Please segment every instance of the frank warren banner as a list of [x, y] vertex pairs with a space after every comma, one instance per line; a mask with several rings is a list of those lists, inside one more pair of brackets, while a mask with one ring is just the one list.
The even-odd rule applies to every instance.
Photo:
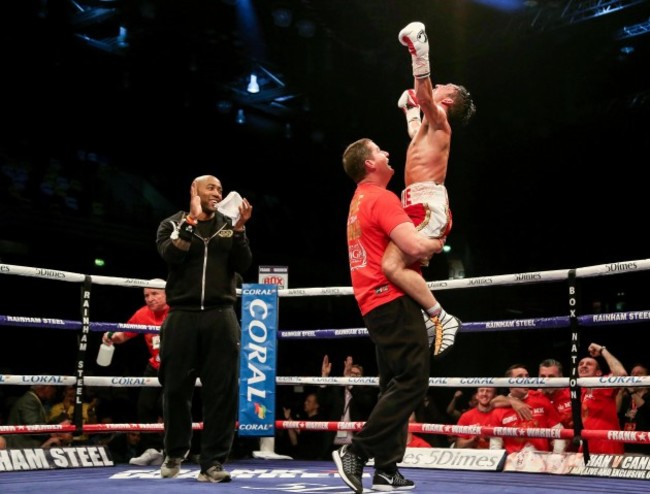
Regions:
[[239, 404], [239, 421], [238, 430], [240, 436], [256, 436], [269, 437], [274, 435], [275, 417], [276, 346], [278, 314], [278, 303], [277, 284], [242, 284], [242, 335], [240, 365]]

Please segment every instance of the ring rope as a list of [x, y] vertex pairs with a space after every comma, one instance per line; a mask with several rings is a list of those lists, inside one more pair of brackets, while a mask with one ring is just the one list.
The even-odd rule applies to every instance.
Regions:
[[[466, 332], [516, 330], [549, 329], [561, 328], [570, 326], [570, 316], [555, 316], [553, 317], [490, 321], [484, 322], [464, 322], [461, 331]], [[609, 325], [613, 323], [620, 324], [642, 323], [650, 321], [650, 310], [636, 310], [619, 312], [583, 315], [578, 317], [581, 326], [587, 327]], [[82, 322], [61, 319], [26, 316], [0, 315], [0, 326], [23, 327], [37, 327], [70, 330], [78, 330], [82, 327]], [[278, 339], [291, 339], [357, 337], [369, 335], [366, 328], [347, 328], [343, 329], [285, 330], [278, 331]], [[137, 333], [159, 332], [160, 326], [122, 323], [100, 322], [89, 322], [90, 331], [99, 332], [114, 331], [127, 331]]]
[[[410, 432], [426, 434], [457, 435], [479, 435], [489, 437], [515, 437], [561, 439], [571, 439], [575, 437], [573, 429], [525, 428], [485, 426], [464, 426], [445, 424], [421, 423], [409, 423], [408, 428]], [[360, 431], [365, 421], [353, 422], [321, 421], [287, 421], [279, 420], [274, 423], [277, 429], [289, 429], [331, 431]], [[650, 444], [650, 436], [648, 432], [640, 431], [590, 430], [581, 430], [581, 438], [588, 439], [608, 440], [620, 442]], [[140, 431], [155, 432], [164, 430], [164, 425], [159, 423], [151, 424], [86, 424], [81, 427], [81, 431], [85, 433], [98, 433], [130, 431]], [[78, 428], [73, 425], [59, 425], [34, 425], [0, 426], [0, 433], [7, 434], [31, 434], [38, 433], [79, 432]], [[192, 423], [193, 429], [202, 429], [202, 422]]]
[[[462, 387], [466, 388], [485, 387], [521, 387], [554, 388], [568, 387], [571, 382], [570, 378], [563, 377], [553, 378], [531, 377], [526, 378], [490, 377], [430, 377], [429, 382], [429, 387]], [[313, 377], [291, 376], [276, 376], [276, 385], [294, 385], [298, 384], [317, 385], [329, 385], [346, 386], [350, 385], [371, 386], [379, 386], [379, 379], [375, 377]], [[121, 387], [161, 387], [157, 377], [121, 376], [85, 376], [83, 380], [84, 384], [90, 386]], [[592, 388], [597, 387], [650, 387], [650, 376], [602, 376], [596, 377], [575, 378], [579, 386]], [[0, 375], [0, 385], [26, 385], [45, 384], [66, 386], [77, 384], [77, 378], [73, 376], [36, 375]], [[200, 377], [196, 379], [197, 386], [201, 385]]]
[[[145, 424], [129, 423], [118, 424], [114, 423], [106, 424], [85, 424], [80, 428], [70, 424], [25, 425], [4, 425], [0, 426], [0, 434], [33, 434], [37, 433], [41, 434], [63, 432], [80, 433], [78, 432], [91, 433], [98, 433], [117, 432], [134, 431], [153, 432], [164, 431], [164, 424], [160, 423]], [[191, 427], [197, 431], [203, 428], [203, 422], [194, 422]]]
[[[492, 286], [504, 286], [568, 280], [571, 269], [538, 271], [490, 276], [445, 280], [426, 282], [430, 289], [441, 290], [463, 288], [472, 288]], [[109, 277], [100, 275], [86, 275], [72, 272], [7, 264], [1, 264], [0, 274], [16, 275], [72, 282], [84, 282], [88, 276], [92, 283], [115, 286], [163, 288], [166, 283], [162, 282], [133, 278]], [[595, 265], [573, 269], [577, 278], [587, 278], [622, 274], [626, 272], [634, 272], [650, 270], [650, 259], [635, 260]], [[278, 296], [282, 297], [348, 295], [353, 295], [352, 287], [318, 287], [310, 288], [278, 289]], [[241, 293], [238, 288], [237, 293]]]

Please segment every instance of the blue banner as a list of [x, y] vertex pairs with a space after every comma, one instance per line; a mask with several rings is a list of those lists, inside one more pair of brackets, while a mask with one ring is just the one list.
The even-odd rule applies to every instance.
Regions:
[[239, 418], [238, 431], [240, 436], [260, 436], [269, 437], [274, 436], [275, 426], [276, 345], [278, 317], [278, 303], [277, 284], [242, 284], [242, 337], [240, 359], [239, 403]]

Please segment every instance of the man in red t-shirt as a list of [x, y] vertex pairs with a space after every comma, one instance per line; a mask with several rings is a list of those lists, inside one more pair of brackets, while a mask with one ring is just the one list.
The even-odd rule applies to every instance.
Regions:
[[[407, 435], [407, 448], [431, 448], [431, 444], [428, 443], [425, 439], [418, 435], [409, 431]], [[409, 423], [417, 423], [415, 412], [413, 412], [409, 417]]]
[[[136, 311], [126, 323], [159, 327], [167, 316], [169, 309], [164, 288], [144, 288], [144, 295], [145, 305]], [[143, 373], [144, 377], [158, 377], [158, 370], [160, 366], [160, 359], [159, 355], [160, 339], [159, 333], [115, 332], [105, 332], [101, 341], [107, 345], [123, 343], [137, 336], [142, 334], [150, 354], [149, 360]], [[137, 408], [138, 420], [142, 423], [159, 423], [162, 415], [162, 388], [145, 386], [140, 389], [138, 397]], [[144, 465], [161, 464], [163, 459], [161, 437], [157, 434], [145, 434], [142, 440], [146, 442], [145, 453], [140, 459], [133, 459], [133, 464]], [[150, 281], [164, 283], [163, 279], [155, 279]], [[156, 451], [160, 454], [155, 454], [152, 450]]]
[[[456, 425], [465, 426], [490, 426], [492, 421], [491, 415], [493, 411], [492, 401], [496, 394], [496, 388], [492, 387], [479, 387], [476, 393], [477, 405], [473, 407], [461, 414]], [[464, 448], [489, 449], [489, 437], [474, 435], [458, 435], [453, 446], [457, 448]]]
[[372, 489], [384, 490], [403, 490], [413, 488], [414, 483], [404, 478], [397, 468], [405, 453], [409, 416], [422, 402], [428, 389], [429, 371], [428, 340], [420, 306], [387, 278], [382, 269], [382, 257], [391, 240], [407, 256], [413, 259], [427, 258], [442, 250], [443, 244], [440, 239], [430, 239], [419, 235], [414, 224], [403, 209], [397, 196], [386, 188], [395, 171], [389, 164], [389, 153], [365, 137], [349, 145], [343, 155], [343, 169], [357, 185], [349, 210], [347, 225], [349, 265], [354, 295], [370, 337], [375, 346], [380, 390], [379, 398], [363, 428], [352, 437], [352, 442], [333, 452], [332, 456], [343, 481], [358, 494], [363, 493], [362, 476], [367, 458], [375, 458], [375, 472]]
[[[618, 418], [616, 404], [616, 398], [620, 388], [611, 387], [609, 388], [582, 388], [581, 404], [581, 413], [584, 430], [620, 430], [620, 424]], [[603, 357], [610, 370], [612, 376], [627, 376], [627, 371], [618, 359], [603, 345], [591, 343], [588, 348], [589, 357], [582, 358], [578, 365], [578, 374], [580, 378], [604, 376], [597, 357]], [[590, 439], [588, 443], [589, 453], [600, 454], [624, 454], [624, 443], [616, 441]]]
[[[510, 427], [522, 429], [535, 428], [557, 429], [562, 427], [561, 419], [552, 403], [542, 392], [524, 387], [511, 387], [509, 396], [517, 399], [528, 405], [531, 415], [531, 419], [523, 419], [512, 407], [496, 408], [492, 414], [492, 425], [496, 427]], [[532, 448], [538, 451], [552, 451], [556, 453], [564, 452], [566, 445], [566, 441], [562, 439], [553, 439], [553, 448], [551, 448], [551, 442], [548, 438], [525, 437], [509, 437], [492, 437], [490, 443], [492, 449], [504, 447], [508, 454], [520, 451], [525, 448]], [[523, 364], [514, 364], [507, 369], [506, 377], [515, 378], [529, 378], [529, 372]]]
[[[563, 427], [569, 429], [573, 429], [573, 424], [572, 407], [570, 390], [568, 387], [560, 388], [553, 388], [547, 387], [539, 389], [552, 403], [560, 416]], [[538, 377], [551, 378], [558, 378], [563, 377], [563, 367], [562, 363], [555, 359], [550, 358], [544, 360], [539, 364], [538, 373]], [[578, 450], [577, 445], [567, 442], [566, 452], [574, 452]]]
[[[549, 387], [540, 389], [549, 399], [552, 402], [561, 418], [563, 426], [572, 430], [573, 424], [570, 391], [568, 387], [560, 388], [552, 388]], [[538, 373], [538, 377], [549, 378], [558, 378], [563, 377], [563, 366], [558, 360], [552, 359], [545, 359], [539, 364]]]

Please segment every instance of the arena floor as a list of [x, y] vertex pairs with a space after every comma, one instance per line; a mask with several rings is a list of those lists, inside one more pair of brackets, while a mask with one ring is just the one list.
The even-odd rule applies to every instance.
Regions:
[[[160, 479], [158, 467], [138, 467], [127, 465], [108, 467], [80, 469], [64, 469], [0, 473], [0, 494], [9, 494], [47, 492], [51, 494], [67, 494], [90, 491], [101, 494], [191, 494], [210, 493], [231, 494], [248, 492], [321, 494], [326, 493], [343, 494], [352, 492], [340, 479], [332, 462], [318, 461], [310, 462], [283, 460], [247, 459], [231, 462], [227, 466], [233, 477], [232, 482], [216, 485], [195, 481], [199, 469], [193, 464], [188, 464], [175, 479]], [[650, 481], [509, 472], [483, 472], [452, 470], [433, 470], [417, 468], [402, 468], [403, 474], [416, 482], [416, 488], [408, 492], [434, 494], [507, 494], [590, 493], [625, 494], [650, 492]], [[364, 476], [365, 492], [370, 492], [372, 468], [367, 466]]]

